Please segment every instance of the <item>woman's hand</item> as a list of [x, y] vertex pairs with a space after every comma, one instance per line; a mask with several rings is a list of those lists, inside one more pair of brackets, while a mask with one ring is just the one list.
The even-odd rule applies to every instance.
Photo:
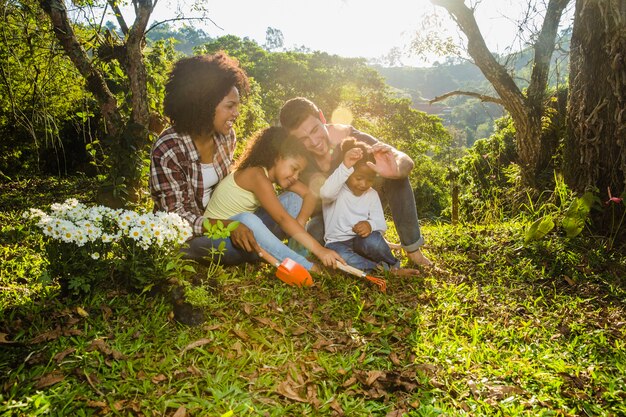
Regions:
[[336, 262], [340, 262], [346, 264], [342, 257], [336, 252], [330, 249], [322, 247], [320, 251], [316, 255], [326, 268], [327, 267], [334, 269], [336, 268]]
[[234, 246], [241, 249], [251, 252], [260, 253], [261, 249], [256, 240], [253, 232], [247, 226], [241, 223], [230, 233], [230, 238]]

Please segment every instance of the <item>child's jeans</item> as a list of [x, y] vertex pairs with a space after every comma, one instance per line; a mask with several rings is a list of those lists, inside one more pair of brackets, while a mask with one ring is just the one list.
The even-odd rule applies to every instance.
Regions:
[[367, 272], [371, 272], [381, 266], [385, 269], [396, 268], [400, 268], [400, 262], [392, 253], [380, 231], [374, 231], [365, 238], [358, 236], [346, 241], [326, 243], [326, 247], [335, 251], [351, 266]]

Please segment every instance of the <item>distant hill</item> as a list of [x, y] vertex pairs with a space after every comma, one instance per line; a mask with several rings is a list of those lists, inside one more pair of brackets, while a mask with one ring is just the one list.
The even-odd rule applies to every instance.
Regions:
[[[439, 63], [431, 67], [385, 67], [378, 65], [372, 65], [384, 78], [389, 85], [397, 90], [398, 95], [410, 97], [415, 108], [424, 112], [440, 116], [446, 126], [456, 128], [458, 133], [466, 135], [467, 146], [471, 146], [476, 139], [489, 136], [493, 130], [493, 120], [502, 116], [505, 112], [501, 106], [491, 103], [483, 103], [476, 99], [465, 96], [455, 96], [431, 105], [427, 101], [445, 93], [456, 90], [472, 91], [490, 95], [496, 94], [477, 66], [466, 60], [449, 58], [443, 63]], [[562, 33], [560, 46], [553, 56], [553, 69], [550, 81], [550, 87], [565, 83], [568, 76], [569, 41], [571, 37], [571, 27]], [[501, 62], [507, 62], [509, 68], [513, 68], [516, 81], [521, 88], [525, 88], [530, 77], [533, 50], [527, 49], [518, 54], [498, 57]]]

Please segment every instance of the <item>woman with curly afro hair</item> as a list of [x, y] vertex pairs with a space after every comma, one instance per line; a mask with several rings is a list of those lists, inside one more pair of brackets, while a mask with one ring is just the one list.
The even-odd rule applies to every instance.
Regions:
[[[249, 84], [247, 76], [237, 61], [222, 52], [210, 55], [200, 55], [181, 59], [175, 63], [165, 87], [164, 113], [172, 126], [162, 132], [152, 147], [149, 186], [155, 210], [177, 213], [191, 224], [194, 235], [185, 251], [187, 257], [201, 261], [211, 253], [211, 248], [216, 248], [225, 239], [211, 239], [203, 235], [204, 211], [217, 184], [229, 173], [237, 140], [233, 126], [239, 114], [240, 98], [249, 92]], [[234, 230], [226, 241], [226, 250], [220, 261], [225, 264], [235, 264], [256, 259], [259, 248], [252, 232], [243, 224]], [[218, 219], [208, 219], [212, 224]]]

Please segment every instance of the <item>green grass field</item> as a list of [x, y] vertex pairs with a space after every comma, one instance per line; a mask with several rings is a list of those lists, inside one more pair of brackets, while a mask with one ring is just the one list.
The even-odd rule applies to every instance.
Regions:
[[93, 196], [89, 182], [43, 180], [6, 184], [0, 186], [0, 414], [8, 416], [62, 415], [183, 416], [609, 416], [626, 415], [626, 255], [604, 250], [600, 241], [582, 237], [571, 241], [557, 235], [523, 246], [523, 224], [515, 222], [485, 226], [425, 225], [426, 253], [451, 274], [423, 273], [420, 277], [388, 278], [388, 292], [384, 295], [364, 280], [332, 272], [317, 276], [315, 287], [302, 289], [285, 286], [266, 265], [229, 268], [226, 275], [214, 281], [204, 324], [188, 327], [173, 320], [172, 304], [166, 296], [132, 293], [111, 287], [78, 300], [62, 299], [56, 285], [43, 284], [39, 278], [45, 270], [40, 239], [24, 229], [20, 215], [27, 207], [43, 207], [71, 196], [88, 201]]

